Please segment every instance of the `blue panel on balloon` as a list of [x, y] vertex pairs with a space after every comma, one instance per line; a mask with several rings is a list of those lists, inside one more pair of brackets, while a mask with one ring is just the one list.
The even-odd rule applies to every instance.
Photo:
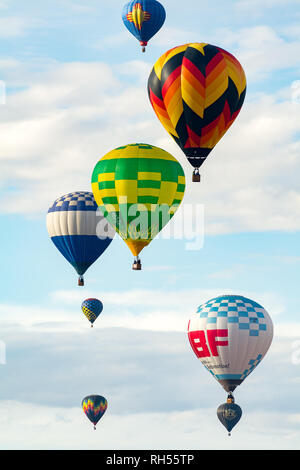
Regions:
[[75, 269], [79, 275], [83, 275], [86, 271], [98, 258], [106, 249], [112, 240], [111, 238], [101, 239], [96, 236], [82, 235], [73, 235], [69, 236], [58, 236], [50, 238], [61, 253], [71, 264]]

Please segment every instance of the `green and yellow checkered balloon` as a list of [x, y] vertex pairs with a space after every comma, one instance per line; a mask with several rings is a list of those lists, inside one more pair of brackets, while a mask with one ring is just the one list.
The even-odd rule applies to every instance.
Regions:
[[92, 189], [95, 199], [103, 214], [125, 242], [134, 256], [138, 256], [142, 249], [147, 246], [173, 216], [178, 208], [183, 198], [185, 189], [185, 177], [183, 169], [178, 161], [169, 153], [155, 146], [137, 143], [124, 146], [111, 151], [99, 160], [94, 169], [92, 176]]

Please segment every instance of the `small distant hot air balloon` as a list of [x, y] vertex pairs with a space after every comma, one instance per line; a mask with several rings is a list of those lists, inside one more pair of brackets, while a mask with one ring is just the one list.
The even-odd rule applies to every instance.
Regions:
[[[188, 337], [192, 348], [195, 354], [206, 368], [232, 398], [230, 404], [234, 403], [232, 392], [242, 383], [264, 358], [271, 344], [273, 337], [273, 323], [267, 311], [258, 303], [240, 295], [223, 295], [210, 300], [200, 306], [188, 323]], [[224, 416], [225, 411], [234, 408], [221, 405], [218, 416], [225, 420]]]
[[166, 14], [164, 7], [156, 0], [134, 0], [129, 2], [123, 7], [122, 16], [124, 24], [129, 31], [139, 40], [142, 47], [142, 51], [144, 52], [148, 42], [161, 28], [165, 22]]
[[91, 327], [93, 327], [93, 324], [103, 310], [103, 305], [101, 301], [95, 298], [91, 298], [84, 300], [81, 306], [81, 308], [84, 314], [90, 322], [91, 323]]
[[217, 415], [220, 422], [224, 425], [228, 432], [229, 437], [231, 432], [233, 428], [239, 421], [242, 415], [242, 411], [239, 405], [235, 404], [233, 394], [228, 394], [227, 402], [219, 406], [217, 410]]
[[200, 181], [199, 169], [207, 157], [232, 124], [238, 115], [245, 99], [246, 89], [246, 79], [244, 71], [241, 65], [233, 55], [219, 47], [204, 43], [192, 43], [173, 48], [162, 55], [155, 64], [150, 74], [148, 82], [148, 93], [151, 104], [160, 122], [182, 150], [190, 163], [194, 168], [193, 181]]
[[97, 395], [89, 395], [82, 400], [82, 408], [84, 412], [88, 418], [93, 424], [94, 425], [94, 429], [96, 430], [96, 426], [97, 424], [104, 414], [106, 410], [108, 405], [107, 401], [103, 396]]
[[47, 229], [53, 243], [61, 253], [74, 268], [77, 272], [79, 276], [78, 285], [83, 286], [84, 282], [83, 276], [86, 271], [102, 254], [110, 244], [114, 236], [111, 227], [107, 236], [97, 236], [97, 224], [103, 220], [102, 214], [96, 213], [98, 207], [91, 192], [82, 191], [67, 194], [57, 199], [48, 210], [47, 219]]
[[128, 246], [135, 258], [133, 265], [133, 270], [141, 270], [141, 265], [139, 254], [156, 236], [175, 214], [183, 198], [185, 189], [185, 178], [183, 169], [177, 160], [169, 153], [157, 147], [147, 144], [130, 144], [118, 148], [108, 153], [98, 161], [92, 175], [92, 188], [95, 199], [102, 213]]

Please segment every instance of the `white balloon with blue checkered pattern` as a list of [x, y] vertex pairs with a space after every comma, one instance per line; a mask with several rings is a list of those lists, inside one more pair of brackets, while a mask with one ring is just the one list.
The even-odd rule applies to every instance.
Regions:
[[82, 191], [76, 191], [62, 196], [55, 200], [48, 211], [46, 222], [49, 235], [53, 243], [60, 252], [74, 268], [79, 275], [80, 285], [83, 285], [83, 276], [86, 271], [104, 252], [111, 242], [115, 234], [114, 230], [107, 222], [98, 208], [92, 192]]
[[267, 311], [258, 303], [240, 295], [225, 295], [212, 299], [199, 306], [196, 313], [190, 320], [188, 326], [188, 336], [193, 351], [210, 373], [214, 376], [227, 392], [232, 392], [254, 369], [261, 361], [267, 352], [272, 342], [273, 336], [273, 323]]

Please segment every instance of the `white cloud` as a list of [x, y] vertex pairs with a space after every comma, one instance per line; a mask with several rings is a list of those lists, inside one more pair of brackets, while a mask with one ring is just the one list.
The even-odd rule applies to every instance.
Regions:
[[300, 324], [299, 324], [295, 322], [286, 322], [282, 321], [277, 324], [275, 324], [275, 332], [278, 336], [288, 338], [300, 338]]
[[284, 7], [281, 0], [264, 0], [263, 2], [260, 0], [240, 0], [235, 3], [235, 7], [239, 12], [247, 15], [252, 14], [256, 16], [260, 16], [264, 13], [266, 13], [266, 10], [275, 8], [277, 9], [276, 13], [280, 12], [284, 15], [284, 10], [291, 6], [298, 5], [298, 0], [285, 0]]
[[298, 428], [299, 420], [296, 415], [287, 415], [284, 419], [280, 413], [250, 412], [246, 413], [233, 431], [230, 440], [226, 431], [218, 421], [215, 409], [211, 408], [169, 413], [154, 413], [150, 411], [145, 413], [120, 415], [114, 413], [109, 407], [94, 432], [92, 425], [84, 415], [80, 407], [51, 407], [32, 405], [11, 401], [3, 401], [1, 405], [2, 412], [0, 421], [1, 441], [1, 448], [6, 450], [15, 449], [35, 450], [42, 449], [111, 450], [117, 454], [117, 450], [133, 449], [137, 450], [142, 449], [214, 450], [219, 449], [233, 450], [238, 449], [298, 449]]
[[[225, 400], [225, 393], [195, 357], [188, 343], [186, 331], [188, 319], [198, 304], [218, 294], [217, 290], [203, 289], [188, 289], [164, 292], [150, 289], [136, 289], [129, 291], [101, 292], [104, 309], [93, 330], [80, 310], [82, 292], [75, 290], [53, 292], [45, 306], [0, 305], [1, 339], [6, 346], [6, 365], [0, 365], [2, 378], [0, 432], [4, 437], [0, 446], [7, 449], [30, 448], [99, 448], [99, 439], [80, 409], [81, 398], [91, 393], [98, 393], [108, 398], [109, 408], [98, 427], [101, 434], [101, 448], [142, 448], [198, 449], [201, 439], [201, 448], [243, 448], [247, 441], [247, 448], [293, 448], [296, 442], [294, 436], [298, 426], [297, 387], [292, 387], [299, 365], [293, 362], [294, 344], [299, 337], [300, 326], [276, 323], [273, 343], [262, 363], [236, 392], [236, 400], [243, 410], [243, 416], [228, 444], [226, 432], [216, 418], [216, 407]], [[266, 307], [273, 318], [281, 304], [273, 293], [247, 295]], [[85, 291], [86, 297], [95, 296], [95, 292]], [[276, 429], [281, 422], [280, 437]], [[270, 390], [277, 390], [274, 398]], [[205, 429], [199, 424], [205, 420]], [[256, 394], [259, 388], [260, 394], [259, 401]]]
[[[220, 288], [218, 289], [179, 289], [173, 290], [169, 288], [166, 296], [166, 290], [142, 289], [134, 289], [125, 291], [105, 292], [99, 293], [99, 297], [102, 300], [105, 307], [101, 321], [103, 327], [107, 327], [118, 326], [138, 329], [162, 331], [186, 331], [188, 321], [191, 315], [195, 312], [197, 307], [208, 300], [217, 296], [222, 295], [236, 293], [229, 289]], [[243, 295], [249, 298], [254, 299], [263, 305], [272, 317], [278, 316], [285, 311], [285, 307], [283, 299], [278, 294], [271, 292], [258, 293], [250, 292], [239, 292], [239, 295]], [[82, 293], [77, 290], [62, 290], [51, 293], [51, 299], [54, 304], [70, 306], [81, 305], [82, 299]], [[97, 296], [97, 294], [87, 291], [85, 293], [86, 298]]]
[[163, 52], [164, 52], [173, 47], [192, 42], [199, 42], [199, 31], [189, 31], [178, 28], [170, 27], [165, 25], [154, 37], [151, 41], [152, 45], [163, 47]]
[[[123, 30], [119, 32], [114, 34], [103, 37], [102, 36], [100, 40], [93, 42], [92, 47], [101, 51], [107, 49], [107, 47], [119, 47], [120, 45], [130, 41], [130, 35], [125, 31]], [[86, 44], [90, 47], [91, 47], [91, 44]], [[138, 41], [137, 43], [137, 49], [138, 47]]]
[[[90, 328], [90, 324], [81, 311], [81, 304], [85, 298], [100, 298], [105, 308], [93, 327], [102, 329], [121, 328], [144, 331], [169, 332], [178, 332], [186, 334], [188, 321], [199, 305], [219, 295], [232, 294], [238, 294], [253, 299], [262, 305], [269, 313], [271, 318], [283, 321], [281, 316], [286, 310], [285, 302], [278, 293], [270, 292], [237, 292], [233, 289], [224, 288], [214, 289], [172, 289], [169, 285], [168, 289], [133, 289], [125, 291], [101, 291], [101, 292], [85, 290], [84, 295], [76, 289], [72, 290], [61, 290], [50, 293], [47, 306], [33, 305], [26, 306], [15, 304], [0, 304], [0, 311], [2, 330], [9, 331], [13, 328], [24, 328], [29, 332], [33, 327], [36, 332], [58, 331], [80, 333]], [[277, 323], [277, 335], [282, 336], [291, 336], [299, 330], [296, 326], [291, 328], [288, 324], [281, 323]], [[8, 316], [6, 312], [13, 312], [13, 316]]]
[[[181, 335], [177, 333], [149, 333], [118, 329], [107, 330], [105, 335], [99, 329], [77, 333], [27, 331], [16, 329], [6, 336], [9, 355], [7, 365], [1, 366], [2, 382], [1, 414], [0, 418], [1, 448], [8, 449], [199, 449], [199, 441], [201, 449], [290, 449], [298, 447], [299, 415], [297, 388], [293, 382], [299, 366], [293, 365], [291, 361], [291, 342], [276, 337], [264, 361], [235, 393], [236, 401], [242, 408], [243, 416], [228, 440], [226, 431], [216, 418], [216, 409], [226, 398], [224, 391], [199, 363]], [[108, 409], [94, 432], [91, 424], [84, 415], [81, 406], [82, 397], [92, 393], [99, 393], [108, 399]]]
[[[123, 89], [120, 81], [114, 76], [113, 71], [107, 64], [67, 64], [52, 68], [42, 77], [37, 78], [28, 89], [8, 97], [0, 127], [4, 136], [3, 145], [0, 157], [2, 164], [2, 185], [13, 178], [19, 189], [15, 199], [10, 195], [8, 199], [4, 199], [4, 206], [8, 212], [12, 211], [31, 212], [33, 207], [32, 200], [39, 200], [39, 204], [35, 206], [37, 211], [45, 210], [58, 195], [81, 188], [90, 190], [90, 180], [93, 167], [102, 155], [116, 146], [135, 141], [140, 129], [149, 128], [150, 124], [142, 117], [138, 125], [130, 121], [142, 115], [146, 108], [145, 91], [129, 86]], [[39, 195], [38, 199], [33, 196], [33, 192]]]
[[243, 265], [236, 265], [229, 268], [222, 269], [207, 275], [208, 279], [216, 279], [221, 281], [224, 280], [230, 280], [234, 278], [238, 275], [242, 275], [248, 268], [247, 268]]
[[[41, 21], [37, 19], [31, 19], [23, 17], [15, 16], [0, 16], [0, 38], [7, 39], [21, 37], [27, 34], [27, 32], [33, 28], [41, 27]], [[4, 4], [0, 4], [0, 8], [6, 8], [6, 3], [2, 3]]]
[[216, 31], [216, 39], [221, 47], [230, 51], [236, 56], [242, 65], [246, 73], [249, 84], [268, 79], [272, 88], [273, 74], [278, 74], [285, 70], [290, 70], [294, 69], [299, 70], [300, 66], [300, 60], [299, 56], [296, 52], [300, 47], [300, 42], [298, 34], [292, 40], [288, 40], [273, 28], [264, 24], [252, 27], [244, 28], [235, 31], [224, 28]]
[[[299, 188], [295, 176], [298, 172], [300, 143], [298, 141], [300, 107], [290, 101], [278, 102], [273, 98], [265, 96], [246, 102], [237, 121], [215, 148], [202, 167], [202, 181], [201, 186], [196, 184], [189, 185], [184, 202], [201, 201], [205, 208], [205, 234], [212, 234], [248, 231], [275, 230], [299, 230]], [[187, 179], [192, 171], [186, 167]]]
[[77, 0], [60, 0], [60, 3], [64, 6], [72, 11], [72, 13], [76, 13], [80, 14], [89, 13], [89, 14], [95, 11], [95, 9], [96, 5], [93, 6], [90, 1], [88, 5], [83, 4]]

